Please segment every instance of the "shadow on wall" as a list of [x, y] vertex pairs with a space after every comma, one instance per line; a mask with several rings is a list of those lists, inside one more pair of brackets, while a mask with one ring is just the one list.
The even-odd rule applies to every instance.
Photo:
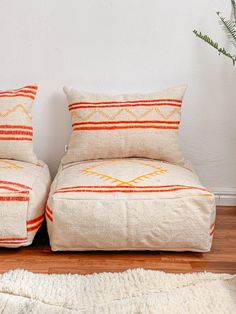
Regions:
[[48, 129], [47, 136], [48, 136], [45, 147], [45, 151], [49, 153], [45, 158], [50, 169], [52, 177], [54, 177], [56, 173], [62, 157], [65, 153], [65, 145], [68, 144], [69, 138], [71, 131], [71, 124], [70, 115], [68, 111], [66, 101], [63, 93], [54, 93], [49, 97], [47, 109], [48, 109], [47, 115], [48, 123]]
[[235, 179], [236, 167], [235, 158], [232, 158], [235, 154], [236, 125], [234, 121], [236, 113], [236, 106], [231, 102], [235, 97], [235, 90], [234, 86], [236, 75], [235, 69], [230, 61], [222, 56], [218, 56], [216, 52], [198, 41], [195, 41], [192, 47], [192, 87], [188, 92], [189, 102], [187, 106], [183, 106], [183, 118], [184, 130], [188, 132], [184, 134], [183, 143], [186, 150], [186, 156], [193, 164], [204, 185], [205, 185], [213, 191], [219, 191], [223, 188], [231, 189], [235, 190]]

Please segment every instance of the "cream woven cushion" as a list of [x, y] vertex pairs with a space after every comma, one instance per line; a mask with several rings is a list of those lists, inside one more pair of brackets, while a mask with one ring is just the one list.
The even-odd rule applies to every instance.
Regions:
[[186, 87], [182, 86], [167, 89], [163, 91], [149, 94], [125, 94], [119, 95], [97, 94], [79, 91], [65, 87], [64, 90], [67, 96], [72, 120], [72, 133], [68, 151], [62, 162], [64, 164], [79, 161], [103, 158], [141, 157], [157, 159], [171, 162], [180, 165], [184, 165], [184, 160], [179, 143], [179, 131], [180, 115], [182, 100]]
[[19, 160], [34, 163], [38, 162], [33, 150], [32, 138], [33, 134], [32, 124], [31, 107], [33, 102], [37, 91], [37, 86], [33, 85], [28, 85], [16, 90], [0, 91], [0, 158]]
[[197, 176], [191, 171], [182, 167], [164, 162], [147, 159], [135, 158], [127, 158], [125, 159], [111, 159], [77, 163], [61, 166], [52, 186], [46, 211], [48, 228], [52, 250], [142, 250], [209, 251], [211, 246], [215, 217], [215, 207], [214, 196], [201, 185]]
[[32, 243], [34, 236], [41, 225], [44, 219], [45, 205], [48, 194], [50, 183], [50, 175], [47, 167], [43, 162], [39, 162], [37, 165], [30, 163], [4, 159], [0, 159], [0, 170], [1, 174], [0, 179], [0, 211], [1, 215], [0, 232], [0, 246], [5, 247], [16, 247], [28, 245]]

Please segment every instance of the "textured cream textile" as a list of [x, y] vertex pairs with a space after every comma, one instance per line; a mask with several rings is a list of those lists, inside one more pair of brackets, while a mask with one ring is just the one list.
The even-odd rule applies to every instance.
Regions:
[[64, 88], [69, 104], [69, 109], [71, 113], [72, 125], [72, 133], [67, 154], [63, 157], [62, 164], [80, 161], [103, 158], [141, 157], [157, 159], [166, 161], [181, 165], [184, 165], [184, 160], [179, 143], [179, 128], [182, 99], [187, 86], [180, 86], [171, 88], [158, 92], [147, 94], [125, 94], [119, 95], [97, 94], [85, 92], [80, 92], [74, 89]]
[[20, 160], [33, 163], [37, 163], [37, 156], [34, 154], [32, 141], [33, 134], [31, 110], [31, 107], [37, 92], [37, 86], [32, 84], [33, 85], [28, 85], [16, 90], [0, 91], [0, 158]]
[[135, 314], [139, 313], [148, 314], [235, 314], [236, 304], [236, 277], [231, 275], [209, 273], [171, 274], [158, 271], [139, 269], [133, 269], [120, 273], [104, 273], [88, 275], [55, 275], [35, 274], [22, 270], [11, 271], [0, 276], [0, 309], [2, 314], [21, 314], [26, 313], [39, 314], [74, 314], [79, 313], [92, 314]]
[[50, 185], [50, 176], [48, 168], [42, 161], [35, 164], [12, 160], [0, 159], [0, 211], [1, 215], [0, 228], [0, 246], [5, 247], [16, 247], [28, 245], [32, 243], [34, 236], [44, 220], [45, 207]]
[[52, 185], [46, 213], [50, 242], [52, 250], [141, 250], [210, 251], [215, 219], [215, 205], [214, 196], [203, 187], [194, 173], [188, 169], [168, 163], [154, 160], [138, 158], [127, 158], [125, 159], [112, 159], [82, 162], [61, 166], [59, 171]]

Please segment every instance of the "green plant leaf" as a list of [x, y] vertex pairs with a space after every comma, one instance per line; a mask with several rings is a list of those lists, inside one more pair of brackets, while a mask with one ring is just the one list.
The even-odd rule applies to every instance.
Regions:
[[235, 0], [231, 0], [232, 7], [233, 13], [233, 17], [235, 24], [236, 22], [236, 4]]
[[233, 45], [236, 47], [236, 26], [235, 22], [231, 20], [227, 20], [227, 19], [221, 16], [219, 12], [217, 12], [217, 16], [218, 15], [220, 19], [220, 23], [223, 28], [223, 29]]
[[231, 59], [233, 63], [234, 66], [236, 61], [236, 56], [234, 55], [233, 55], [224, 48], [219, 46], [219, 44], [218, 43], [213, 41], [208, 35], [205, 35], [200, 32], [199, 32], [196, 30], [194, 30], [193, 33], [199, 38], [211, 46], [218, 51], [219, 54], [222, 54]]

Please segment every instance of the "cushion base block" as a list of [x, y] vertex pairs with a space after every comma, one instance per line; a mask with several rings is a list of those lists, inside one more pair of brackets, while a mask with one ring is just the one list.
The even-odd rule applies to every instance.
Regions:
[[84, 251], [91, 250], [153, 250], [206, 252], [210, 250], [212, 241], [212, 236], [209, 232], [213, 214], [215, 216], [214, 197], [197, 197], [187, 197], [175, 199], [155, 200], [118, 200], [114, 201], [98, 200], [82, 200], [54, 199], [52, 208], [54, 208], [53, 223], [48, 222], [48, 226], [50, 237], [50, 243], [53, 251], [64, 250]]
[[48, 231], [52, 250], [72, 250], [76, 251], [99, 250], [151, 250], [207, 252], [211, 249], [215, 218], [215, 202], [214, 195], [205, 189], [194, 172], [188, 169], [168, 163], [156, 160], [137, 158], [125, 158], [123, 159], [109, 159], [80, 162], [60, 167], [59, 171], [52, 185], [48, 201], [46, 212]]

